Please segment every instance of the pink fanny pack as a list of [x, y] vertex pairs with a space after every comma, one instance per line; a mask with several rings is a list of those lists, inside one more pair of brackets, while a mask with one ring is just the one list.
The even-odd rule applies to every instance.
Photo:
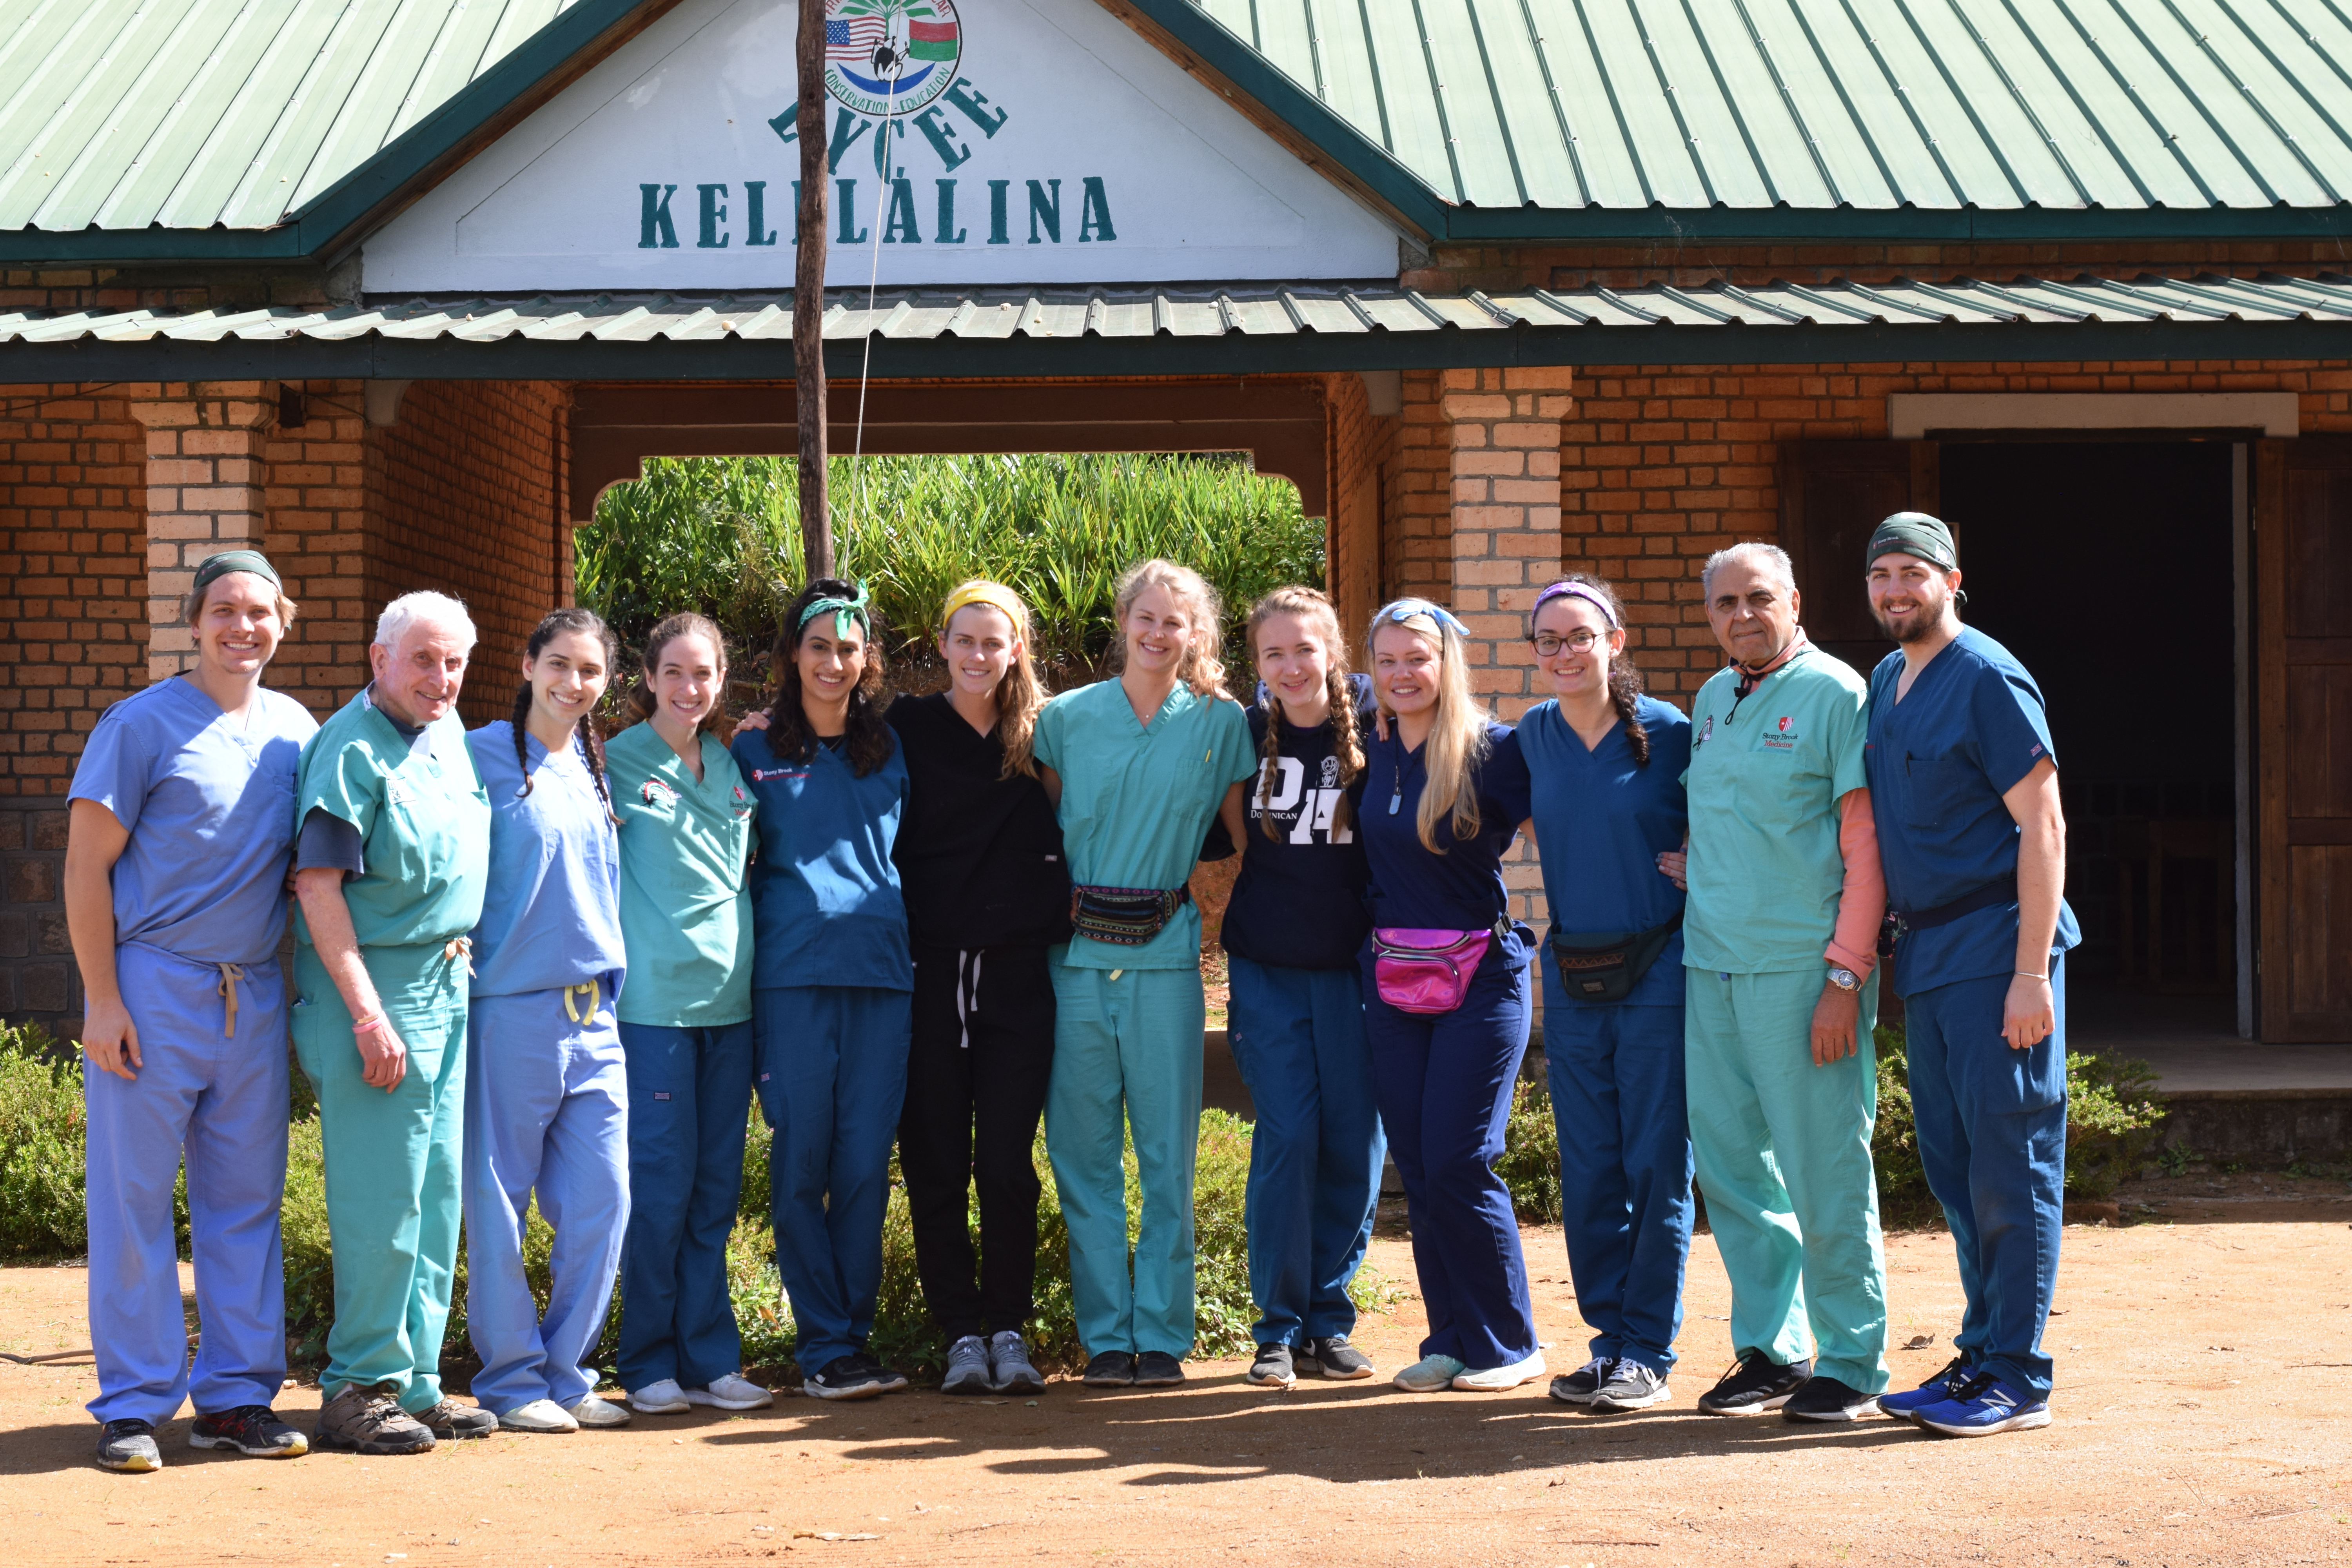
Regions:
[[1493, 940], [1494, 931], [1417, 928], [1378, 928], [1373, 931], [1376, 988], [1381, 1000], [1400, 1011], [1418, 1015], [1444, 1014], [1459, 1007]]

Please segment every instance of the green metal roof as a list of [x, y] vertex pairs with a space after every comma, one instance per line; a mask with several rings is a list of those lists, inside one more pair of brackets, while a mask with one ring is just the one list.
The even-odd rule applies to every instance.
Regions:
[[264, 228], [280, 224], [432, 115], [578, 0], [16, 0], [0, 13], [0, 230]]
[[[1749, 212], [2126, 212], [2340, 208], [2352, 194], [2352, 15], [2341, 0], [1189, 0], [1446, 203], [1486, 210]], [[1188, 0], [1131, 0], [1174, 35], [1194, 33], [1175, 12]]]

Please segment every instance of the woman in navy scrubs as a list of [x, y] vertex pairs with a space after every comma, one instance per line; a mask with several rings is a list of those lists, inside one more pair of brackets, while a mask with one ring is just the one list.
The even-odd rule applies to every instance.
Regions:
[[1683, 849], [1688, 817], [1682, 779], [1690, 751], [1690, 722], [1679, 710], [1643, 694], [1641, 678], [1625, 653], [1624, 615], [1613, 592], [1597, 579], [1577, 574], [1543, 588], [1531, 615], [1529, 635], [1538, 669], [1556, 695], [1526, 713], [1516, 731], [1531, 778], [1534, 826], [1553, 927], [1543, 972], [1545, 1054], [1560, 1154], [1567, 1246], [1578, 1305], [1592, 1334], [1586, 1365], [1550, 1383], [1553, 1398], [1606, 1412], [1643, 1408], [1665, 1399], [1693, 1221], [1692, 1167], [1684, 1083], [1683, 893], [1659, 862]]
[[[1407, 1195], [1416, 1270], [1430, 1325], [1418, 1361], [1393, 1378], [1408, 1391], [1510, 1389], [1543, 1375], [1516, 1218], [1507, 1190], [1495, 1172], [1529, 1026], [1528, 963], [1534, 934], [1510, 919], [1500, 862], [1529, 813], [1528, 778], [1514, 731], [1486, 719], [1470, 690], [1462, 623], [1439, 605], [1412, 598], [1386, 605], [1374, 619], [1370, 648], [1381, 724], [1368, 749], [1361, 826], [1369, 864], [1373, 935], [1360, 957], [1375, 1089], [1382, 1123]], [[1444, 978], [1467, 973], [1466, 986]]]

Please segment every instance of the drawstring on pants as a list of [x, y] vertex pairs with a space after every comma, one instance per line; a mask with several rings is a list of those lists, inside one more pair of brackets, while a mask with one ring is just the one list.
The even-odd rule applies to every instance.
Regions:
[[[587, 982], [562, 988], [566, 1014], [576, 1026], [593, 1023], [599, 1010], [601, 994], [598, 981], [593, 978]], [[575, 996], [584, 996], [586, 1006], [584, 1013], [575, 1005]]]
[[977, 994], [984, 952], [981, 950], [959, 950], [958, 960], [956, 1002], [960, 1029], [960, 1048], [969, 1049], [969, 1018], [978, 1006]]
[[444, 953], [445, 962], [456, 962], [463, 959], [468, 977], [475, 976], [475, 972], [471, 958], [472, 943], [469, 936], [458, 936], [445, 943]]
[[225, 1000], [225, 1037], [233, 1038], [238, 1008], [237, 984], [245, 979], [245, 966], [236, 963], [221, 963], [215, 964], [219, 973], [215, 993]]

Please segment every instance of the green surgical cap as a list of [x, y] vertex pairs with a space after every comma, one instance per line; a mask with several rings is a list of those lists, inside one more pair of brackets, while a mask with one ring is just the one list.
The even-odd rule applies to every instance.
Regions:
[[218, 552], [205, 558], [197, 567], [193, 587], [196, 591], [202, 591], [219, 577], [234, 573], [251, 573], [267, 580], [275, 587], [282, 589], [282, 583], [278, 572], [261, 552], [252, 550], [240, 549]]
[[1942, 521], [1923, 512], [1906, 511], [1887, 516], [1874, 530], [1867, 545], [1865, 567], [1885, 553], [1895, 552], [1908, 553], [1948, 572], [1958, 569], [1957, 550], [1948, 528]]

